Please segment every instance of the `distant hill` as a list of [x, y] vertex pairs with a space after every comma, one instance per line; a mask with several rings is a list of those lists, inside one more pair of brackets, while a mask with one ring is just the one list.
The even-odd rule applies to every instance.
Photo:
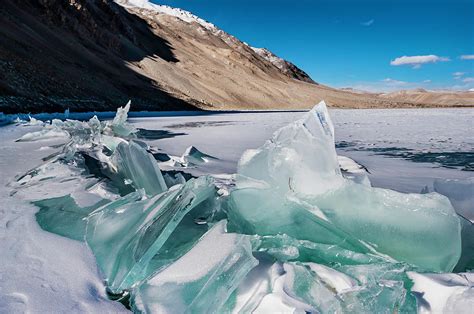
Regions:
[[252, 47], [206, 21], [184, 10], [154, 4], [140, 0], [2, 0], [0, 7], [0, 105], [0, 112], [23, 112], [62, 111], [67, 108], [73, 111], [112, 110], [132, 98], [133, 110], [248, 109], [285, 109], [308, 108], [324, 98], [330, 106], [346, 108], [452, 106], [474, 105], [474, 92], [460, 97], [453, 93], [441, 98], [381, 95], [340, 90], [321, 85], [294, 64], [277, 56], [266, 49]]

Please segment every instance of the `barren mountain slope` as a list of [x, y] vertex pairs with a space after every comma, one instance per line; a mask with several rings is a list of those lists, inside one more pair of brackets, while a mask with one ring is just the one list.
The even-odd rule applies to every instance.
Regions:
[[59, 111], [69, 108], [74, 111], [112, 110], [132, 98], [134, 110], [241, 109], [286, 109], [309, 108], [323, 98], [330, 106], [358, 108], [382, 107], [441, 106], [451, 105], [462, 106], [474, 104], [474, 93], [468, 94], [459, 101], [451, 102], [451, 95], [439, 101], [431, 98], [390, 97], [344, 91], [317, 84], [303, 71], [291, 63], [276, 56], [267, 50], [251, 47], [213, 25], [183, 10], [154, 5], [144, 0], [2, 0], [0, 10], [0, 112], [18, 112]]
[[449, 106], [464, 106], [469, 105], [474, 106], [474, 91], [429, 91], [422, 89], [416, 89], [414, 90], [406, 90], [395, 92], [383, 94], [379, 95], [384, 98], [400, 100], [411, 101], [422, 103], [426, 103], [442, 105]]

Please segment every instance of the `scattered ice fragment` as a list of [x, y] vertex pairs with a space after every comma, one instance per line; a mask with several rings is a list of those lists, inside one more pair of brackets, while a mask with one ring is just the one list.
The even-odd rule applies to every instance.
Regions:
[[145, 283], [139, 286], [134, 292], [134, 310], [146, 313], [212, 313], [219, 312], [229, 297], [250, 270], [256, 266], [259, 262], [252, 256], [251, 245], [247, 236], [229, 233], [225, 233], [226, 221], [221, 221], [208, 231], [190, 251], [168, 267], [154, 276]]
[[206, 163], [210, 161], [211, 160], [216, 159], [215, 157], [208, 155], [200, 151], [195, 147], [193, 146], [189, 146], [185, 151], [182, 156], [181, 159], [184, 164], [189, 165], [198, 165], [202, 163]]

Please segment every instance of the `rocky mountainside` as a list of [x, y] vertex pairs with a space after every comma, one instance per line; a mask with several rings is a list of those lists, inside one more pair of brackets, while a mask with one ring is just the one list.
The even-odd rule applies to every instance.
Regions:
[[[410, 99], [348, 92], [317, 84], [303, 71], [291, 63], [276, 56], [268, 50], [252, 47], [206, 21], [186, 11], [165, 6], [152, 4], [145, 0], [3, 0], [0, 9], [0, 112], [17, 112], [62, 111], [68, 108], [73, 111], [111, 110], [131, 99], [135, 110], [242, 109], [284, 109], [309, 108], [323, 98], [333, 107], [393, 107], [446, 105], [422, 100], [417, 102]], [[456, 105], [474, 104], [473, 97]]]

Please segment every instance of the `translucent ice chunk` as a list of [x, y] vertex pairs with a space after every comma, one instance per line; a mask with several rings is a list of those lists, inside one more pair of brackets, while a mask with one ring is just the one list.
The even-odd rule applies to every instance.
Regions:
[[267, 141], [260, 149], [245, 154], [239, 163], [238, 171], [240, 175], [269, 183], [273, 189], [283, 192], [293, 191], [297, 193], [313, 195], [323, 193], [342, 184], [344, 180], [341, 174], [334, 145], [334, 129], [328, 114], [325, 103], [321, 102], [318, 106], [311, 110], [304, 118], [278, 130], [273, 136], [271, 140]]
[[372, 187], [345, 179], [340, 172], [334, 145], [334, 131], [325, 105], [322, 101], [302, 119], [276, 132], [271, 141], [266, 142], [260, 149], [245, 153], [239, 164], [236, 190], [231, 193], [228, 213], [231, 227], [249, 234], [272, 235], [284, 233], [298, 240], [308, 240], [315, 243], [334, 244], [354, 252], [367, 253], [369, 249], [430, 270], [441, 271], [451, 271], [457, 263], [461, 251], [460, 222], [447, 198], [435, 193], [422, 195], [406, 194]]
[[214, 313], [220, 310], [239, 283], [252, 268], [256, 266], [258, 262], [252, 255], [249, 238], [243, 235], [225, 233], [226, 221], [221, 221], [208, 231], [190, 251], [168, 267], [138, 287], [134, 293], [134, 309], [146, 313]]
[[[115, 293], [128, 289], [145, 278], [156, 270], [150, 268], [149, 264], [152, 259], [158, 259], [158, 265], [161, 254], [166, 261], [180, 256], [175, 252], [167, 253], [166, 250], [159, 252], [168, 240], [173, 241], [170, 236], [187, 213], [207, 199], [215, 196], [215, 189], [209, 177], [201, 177], [196, 180], [192, 179], [182, 186], [177, 186], [173, 189], [164, 193], [157, 195], [150, 199], [139, 201], [141, 195], [137, 192], [132, 193], [105, 206], [92, 213], [88, 218], [86, 234], [86, 240], [93, 252], [101, 269], [106, 277], [110, 290]], [[182, 255], [184, 250], [178, 247]], [[174, 247], [171, 243], [168, 247]]]
[[370, 187], [349, 182], [342, 187], [326, 194], [317, 196], [307, 201], [319, 207], [332, 223], [353, 236], [369, 244], [379, 252], [389, 255], [398, 260], [407, 262], [428, 269], [439, 271], [452, 271], [459, 259], [461, 251], [460, 222], [447, 198], [436, 193], [424, 194], [405, 194], [390, 190]]
[[157, 163], [153, 156], [144, 149], [137, 143], [133, 141], [128, 142], [130, 143], [124, 142], [119, 143], [112, 157], [112, 161], [116, 165], [117, 170], [124, 180], [130, 180], [135, 189], [144, 189], [147, 195], [152, 196], [167, 190], [167, 187]]

